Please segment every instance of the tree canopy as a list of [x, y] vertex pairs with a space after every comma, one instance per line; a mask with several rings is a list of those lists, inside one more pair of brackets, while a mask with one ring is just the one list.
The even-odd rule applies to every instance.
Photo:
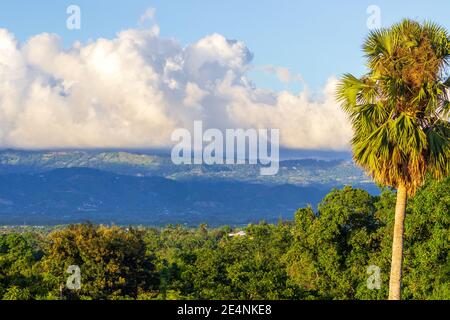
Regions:
[[[262, 222], [239, 229], [229, 227], [213, 228], [204, 225], [194, 228], [170, 225], [164, 228], [122, 227], [110, 227], [87, 224], [59, 227], [49, 231], [35, 230], [23, 233], [11, 232], [0, 235], [0, 298], [7, 299], [384, 299], [387, 295], [392, 239], [393, 212], [395, 205], [395, 193], [386, 188], [380, 196], [373, 196], [362, 190], [349, 187], [333, 191], [324, 198], [316, 210], [311, 207], [298, 209], [292, 221], [280, 221], [275, 224]], [[438, 182], [430, 178], [408, 205], [405, 227], [404, 299], [449, 299], [450, 262], [448, 254], [450, 217], [450, 178]], [[81, 290], [71, 290], [65, 286], [70, 274], [66, 272], [70, 265], [79, 265], [81, 273]], [[377, 290], [367, 286], [369, 265], [380, 268], [381, 287]], [[238, 230], [246, 231], [239, 236], [229, 236]]]

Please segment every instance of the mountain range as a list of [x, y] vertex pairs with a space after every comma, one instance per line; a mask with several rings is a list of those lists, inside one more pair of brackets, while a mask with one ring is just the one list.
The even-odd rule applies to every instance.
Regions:
[[281, 161], [279, 174], [275, 176], [260, 176], [260, 165], [174, 165], [167, 152], [148, 151], [102, 150], [79, 150], [37, 151], [3, 150], [0, 154], [0, 224], [28, 224], [37, 225], [62, 224], [85, 221], [104, 223], [157, 225], [174, 224], [197, 225], [204, 222], [213, 225], [241, 225], [262, 220], [273, 222], [280, 218], [291, 218], [296, 209], [310, 204], [314, 207], [331, 189], [347, 185], [364, 188], [372, 193], [377, 193], [378, 189], [365, 174], [348, 159], [333, 158], [333, 153], [327, 154], [327, 160], [322, 157], [297, 159], [293, 155]]

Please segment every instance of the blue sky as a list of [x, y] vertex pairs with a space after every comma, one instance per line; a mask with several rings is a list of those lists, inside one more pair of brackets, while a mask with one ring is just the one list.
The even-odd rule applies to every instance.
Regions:
[[[192, 129], [194, 121], [202, 121], [205, 127], [223, 130], [230, 128], [263, 128], [280, 129], [280, 146], [295, 149], [348, 150], [352, 132], [351, 123], [334, 97], [338, 76], [349, 72], [359, 76], [365, 71], [361, 45], [368, 33], [369, 7], [377, 6], [381, 14], [381, 27], [386, 27], [406, 17], [421, 20], [433, 20], [450, 30], [450, 0], [417, 1], [413, 0], [296, 1], [292, 0], [115, 0], [1, 0], [0, 5], [0, 140], [0, 147], [23, 148], [138, 148], [167, 146], [171, 144], [171, 134], [178, 128]], [[81, 11], [81, 30], [67, 30], [67, 7], [78, 4]], [[157, 13], [143, 25], [138, 21], [152, 7]]]
[[[131, 0], [127, 1], [111, 0], [43, 0], [37, 1], [23, 0], [7, 1], [0, 1], [0, 28], [6, 28], [22, 41], [33, 35], [43, 32], [57, 33], [63, 38], [65, 44], [69, 45], [76, 40], [86, 41], [102, 37], [111, 38], [120, 30], [136, 27], [140, 16], [150, 7], [156, 8], [156, 21], [160, 27], [162, 37], [174, 37], [186, 45], [215, 32], [219, 33], [228, 38], [243, 41], [253, 53], [255, 65], [273, 65], [287, 67], [293, 72], [301, 75], [310, 88], [316, 89], [324, 85], [329, 76], [350, 72], [358, 74], [364, 71], [360, 47], [361, 43], [368, 31], [366, 23], [369, 16], [366, 11], [369, 5], [380, 6], [382, 26], [386, 26], [404, 17], [420, 19], [431, 19], [449, 28], [450, 1], [446, 0], [420, 1], [402, 0], [389, 1], [361, 0], [348, 1], [250, 0], [245, 1], [239, 0], [214, 1], [208, 0]], [[287, 89], [294, 91], [300, 88], [300, 83], [284, 84], [271, 75], [256, 71], [250, 75], [258, 86], [271, 88], [276, 90]], [[79, 5], [82, 11], [82, 29], [78, 31], [70, 31], [66, 29], [65, 22], [67, 18], [66, 9], [69, 4]]]

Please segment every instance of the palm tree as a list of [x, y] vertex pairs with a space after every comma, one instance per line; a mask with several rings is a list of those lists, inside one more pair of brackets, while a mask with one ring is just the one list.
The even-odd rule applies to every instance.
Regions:
[[363, 46], [367, 62], [368, 72], [359, 79], [347, 73], [341, 78], [337, 91], [337, 97], [352, 123], [354, 134], [351, 142], [356, 163], [364, 168], [378, 183], [397, 189], [389, 293], [389, 300], [401, 300], [401, 278], [403, 258], [403, 239], [407, 197], [414, 195], [416, 191], [424, 182], [426, 175], [430, 174], [438, 179], [449, 175], [449, 158], [450, 152], [449, 95], [450, 77], [449, 79], [450, 40], [449, 35], [445, 29], [433, 23], [421, 23], [410, 20], [404, 20], [390, 28], [375, 30], [370, 33]]

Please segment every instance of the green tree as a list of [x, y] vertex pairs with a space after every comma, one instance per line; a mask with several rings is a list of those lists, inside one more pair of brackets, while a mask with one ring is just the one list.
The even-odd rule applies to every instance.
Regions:
[[20, 288], [16, 286], [11, 286], [6, 292], [3, 297], [3, 300], [30, 300], [31, 296], [30, 291], [26, 288]]
[[430, 180], [416, 195], [409, 205], [409, 213], [405, 223], [405, 240], [406, 244], [405, 259], [406, 274], [405, 279], [405, 293], [409, 298], [416, 299], [450, 299], [450, 258], [449, 254], [450, 242], [450, 177], [440, 182]]
[[[404, 274], [403, 285], [403, 297], [407, 299], [450, 299], [449, 285], [450, 281], [449, 235], [450, 219], [450, 177], [439, 182], [428, 178], [425, 186], [419, 190], [412, 200], [408, 204], [405, 222]], [[393, 227], [394, 221], [392, 214], [395, 194], [385, 191], [377, 205], [377, 217], [382, 225], [377, 234], [380, 244], [380, 249], [372, 255], [373, 263], [379, 266], [384, 270], [389, 267], [390, 243], [392, 236], [386, 236]]]
[[31, 235], [13, 233], [5, 235], [0, 235], [0, 297], [4, 294], [4, 299], [12, 299], [12, 297], [27, 297], [27, 300], [33, 294], [39, 293], [42, 289], [40, 285], [41, 277], [35, 269], [35, 264], [41, 257], [43, 253], [37, 249], [33, 248], [28, 239], [33, 235]]
[[376, 198], [362, 190], [346, 187], [341, 190], [335, 190], [325, 197], [319, 205], [317, 214], [313, 211], [311, 207], [298, 210], [295, 216], [295, 225], [293, 231], [295, 240], [287, 255], [288, 271], [293, 281], [307, 291], [307, 297], [314, 299], [354, 299], [358, 297], [377, 298], [369, 295], [377, 292], [366, 292], [366, 272], [371, 253], [377, 251], [378, 243], [373, 236], [380, 226], [375, 216], [376, 209], [375, 204]]
[[249, 225], [245, 230], [246, 234], [242, 236], [231, 237], [226, 233], [218, 233], [214, 237], [211, 233], [212, 240], [211, 245], [199, 247], [192, 252], [192, 261], [182, 266], [181, 279], [186, 285], [183, 295], [198, 299], [291, 299], [300, 298], [302, 293], [297, 286], [291, 284], [286, 269], [286, 261], [283, 256], [290, 246], [292, 241], [291, 227], [284, 222], [277, 225], [268, 224], [263, 222], [257, 225]]
[[152, 257], [147, 254], [142, 232], [133, 228], [125, 228], [96, 226], [88, 224], [70, 226], [64, 229], [51, 233], [48, 238], [48, 246], [45, 257], [42, 262], [42, 269], [46, 276], [46, 281], [50, 289], [57, 292], [64, 286], [69, 275], [66, 271], [70, 265], [78, 265], [81, 271], [81, 289], [77, 291], [62, 290], [63, 295], [69, 298], [115, 299], [119, 297], [128, 298], [126, 297], [137, 298], [139, 294], [152, 290], [157, 283]]
[[342, 103], [342, 109], [349, 114], [354, 130], [352, 143], [355, 162], [360, 165], [380, 184], [397, 188], [397, 197], [392, 252], [389, 299], [401, 299], [401, 280], [403, 259], [404, 225], [407, 196], [413, 196], [418, 188], [423, 185], [427, 172], [439, 179], [449, 175], [450, 136], [448, 91], [450, 80], [446, 79], [450, 54], [450, 39], [445, 29], [433, 23], [419, 23], [408, 19], [390, 28], [372, 31], [364, 44], [364, 51], [367, 58], [368, 73], [359, 79], [349, 74], [343, 76], [337, 91], [337, 97]]

